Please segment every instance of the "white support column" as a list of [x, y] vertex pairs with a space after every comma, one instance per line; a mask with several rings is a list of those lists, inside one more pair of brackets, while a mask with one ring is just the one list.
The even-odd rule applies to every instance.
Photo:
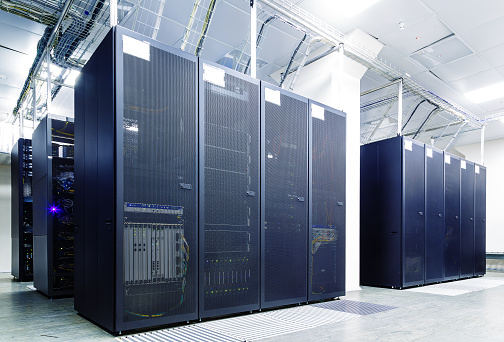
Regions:
[[484, 124], [481, 129], [481, 153], [480, 151], [481, 157], [481, 165], [484, 165], [484, 155], [485, 137], [485, 130], [486, 126]]
[[33, 87], [32, 102], [32, 108], [33, 124], [33, 128], [34, 130], [36, 126], [37, 114], [37, 99], [36, 94], [37, 96], [36, 89], [36, 82], [34, 79], [33, 83]]
[[51, 65], [50, 56], [50, 50], [48, 50], [46, 55], [47, 71], [47, 81], [46, 79], [47, 85], [47, 93], [46, 104], [47, 114], [51, 113], [50, 112], [52, 98], [51, 93], [51, 74], [50, 63]]
[[344, 79], [343, 81], [344, 75], [344, 58], [345, 60], [344, 51], [344, 44], [340, 42], [338, 51], [339, 55], [339, 86], [338, 84], [339, 92], [339, 96], [338, 94], [339, 102], [339, 109], [344, 112], [343, 105], [344, 102], [342, 97], [343, 95], [343, 89]]
[[114, 27], [117, 26], [118, 19], [117, 4], [117, 0], [110, 0], [109, 11], [110, 9], [110, 27]]
[[257, 36], [257, 5], [256, 0], [250, 0], [250, 4], [251, 8], [250, 15], [251, 22], [250, 29], [250, 41], [251, 61], [250, 65], [251, 69], [251, 76], [255, 78], [257, 73], [256, 58], [257, 50], [256, 52]]
[[398, 136], [402, 135], [402, 127], [403, 107], [403, 80], [401, 79], [399, 83], [398, 90], [398, 116], [397, 120], [398, 124], [397, 133]]

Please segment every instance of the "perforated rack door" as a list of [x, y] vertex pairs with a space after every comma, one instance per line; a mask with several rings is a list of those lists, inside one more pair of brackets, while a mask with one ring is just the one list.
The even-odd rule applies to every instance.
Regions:
[[403, 216], [402, 256], [403, 286], [408, 286], [422, 284], [424, 283], [425, 263], [425, 161], [425, 148], [423, 143], [419, 143], [415, 141], [403, 137], [403, 173], [402, 177], [403, 205], [402, 218]]
[[201, 186], [200, 203], [200, 317], [205, 317], [250, 310], [259, 308], [259, 108], [259, 82], [243, 75], [200, 60], [200, 182]]
[[425, 283], [439, 282], [443, 280], [444, 265], [443, 261], [444, 247], [444, 203], [443, 152], [432, 147], [425, 145], [425, 155], [426, 164], [425, 169], [426, 175], [425, 194], [426, 196], [425, 201], [426, 205], [425, 216], [426, 223], [425, 228]]
[[461, 227], [460, 244], [461, 248], [460, 253], [460, 269], [461, 277], [470, 277], [474, 276], [474, 241], [474, 224], [475, 203], [474, 200], [474, 183], [475, 179], [474, 168], [474, 163], [463, 160], [461, 160]]
[[308, 100], [278, 88], [263, 84], [261, 93], [263, 138], [263, 181], [262, 257], [261, 269], [262, 275], [261, 308], [305, 302], [307, 297], [308, 181]]
[[475, 275], [484, 275], [486, 272], [486, 168], [480, 165], [475, 164]]
[[[196, 318], [197, 306], [197, 143], [197, 59], [154, 42], [150, 42], [125, 35], [118, 35], [122, 47], [123, 99], [122, 137], [123, 141], [123, 202], [118, 204], [123, 214], [123, 221], [117, 224], [122, 227], [123, 261], [123, 321], [132, 323], [128, 327], [156, 325], [183, 321]], [[151, 322], [137, 323], [143, 319]]]
[[444, 261], [445, 273], [444, 280], [451, 280], [460, 278], [460, 159], [447, 153], [444, 153], [445, 183], [445, 236]]
[[311, 199], [309, 251], [308, 300], [325, 299], [345, 294], [345, 216], [346, 160], [346, 114], [336, 110], [310, 101], [311, 125]]

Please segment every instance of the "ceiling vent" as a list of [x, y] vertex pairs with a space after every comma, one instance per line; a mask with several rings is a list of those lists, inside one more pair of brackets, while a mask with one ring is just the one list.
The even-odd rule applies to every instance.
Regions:
[[434, 43], [416, 51], [411, 54], [410, 57], [428, 69], [430, 69], [459, 59], [472, 54], [472, 51], [453, 34], [443, 38]]

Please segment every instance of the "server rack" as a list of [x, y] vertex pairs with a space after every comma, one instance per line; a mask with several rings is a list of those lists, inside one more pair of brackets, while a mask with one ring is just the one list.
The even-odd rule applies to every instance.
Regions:
[[33, 215], [34, 287], [49, 297], [69, 295], [73, 294], [74, 278], [74, 147], [74, 127], [72, 119], [60, 120], [50, 117], [44, 117], [33, 133]]
[[461, 209], [460, 196], [460, 166], [461, 162], [460, 158], [445, 152], [444, 157], [445, 196], [445, 214], [444, 265], [445, 271], [444, 280], [452, 280], [460, 278], [460, 233], [461, 228], [460, 221], [460, 213]]
[[11, 155], [11, 229], [12, 247], [11, 274], [17, 279], [21, 281], [29, 281], [33, 280], [33, 216], [32, 211], [33, 207], [32, 188], [32, 148], [30, 139], [19, 139], [13, 147]]
[[443, 151], [426, 145], [425, 150], [425, 218], [426, 222], [425, 231], [425, 283], [431, 283], [443, 281], [444, 277], [444, 238], [445, 234], [444, 227], [444, 183], [443, 170], [444, 166], [443, 155]]
[[474, 163], [465, 160], [461, 160], [461, 213], [460, 256], [460, 276], [461, 278], [474, 276], [475, 256], [474, 250], [475, 246], [474, 216], [475, 206], [474, 198], [475, 184]]
[[486, 167], [476, 164], [474, 165], [475, 171], [475, 184], [474, 199], [475, 207], [474, 220], [475, 224], [474, 229], [474, 239], [475, 263], [474, 274], [477, 276], [483, 276], [486, 272]]
[[424, 284], [425, 274], [425, 150], [423, 144], [404, 137], [398, 137], [361, 146], [361, 284], [368, 285], [387, 286], [400, 288]]
[[346, 180], [346, 114], [342, 112], [310, 100], [309, 105], [310, 114], [309, 119], [309, 212], [308, 267], [309, 271], [308, 280], [308, 300], [319, 300], [344, 295], [345, 291], [345, 225], [346, 219], [345, 212]]
[[76, 236], [77, 262], [75, 310], [111, 331], [120, 331], [197, 319], [198, 220], [197, 135], [198, 110], [197, 95], [198, 69], [197, 58], [116, 26], [110, 31], [84, 68], [76, 87], [75, 109], [76, 113], [77, 173], [78, 203]]
[[289, 92], [262, 82], [261, 89], [261, 125], [262, 129], [261, 142], [261, 197], [261, 218], [261, 308], [298, 303], [307, 301], [308, 210], [308, 100]]
[[231, 70], [224, 70], [220, 66], [200, 60], [199, 90], [200, 108], [200, 170], [200, 201], [199, 298], [199, 317], [207, 317], [259, 309], [259, 270], [260, 190], [259, 186], [260, 168], [259, 134], [260, 104], [260, 88], [259, 81]]

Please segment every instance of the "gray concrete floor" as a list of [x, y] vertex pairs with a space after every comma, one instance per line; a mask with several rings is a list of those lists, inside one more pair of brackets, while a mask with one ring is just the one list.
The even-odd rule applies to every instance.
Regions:
[[[504, 342], [504, 285], [493, 288], [452, 297], [407, 291], [366, 287], [360, 291], [350, 292], [343, 299], [395, 306], [397, 309], [327, 325], [316, 328], [263, 340], [262, 342], [323, 341], [409, 341]], [[114, 337], [80, 316], [73, 309], [73, 298], [66, 298], [50, 300], [36, 291], [30, 290], [27, 286], [32, 284], [14, 281], [9, 274], [0, 273], [0, 341], [114, 341]], [[488, 272], [489, 277], [504, 277], [504, 272]]]

